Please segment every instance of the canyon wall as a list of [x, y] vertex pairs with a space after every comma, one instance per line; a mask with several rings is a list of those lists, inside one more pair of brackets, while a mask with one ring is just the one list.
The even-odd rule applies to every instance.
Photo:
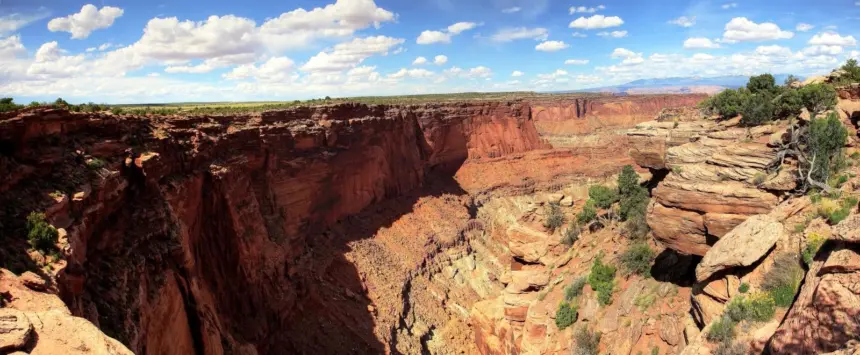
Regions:
[[664, 109], [690, 106], [694, 106], [706, 98], [706, 94], [690, 94], [688, 95], [647, 95], [625, 96], [602, 96], [570, 98], [536, 99], [530, 101], [537, 128], [542, 135], [581, 135], [593, 133], [602, 130], [624, 129], [629, 128], [638, 123], [652, 120]]
[[[0, 117], [0, 172], [7, 177], [0, 188], [3, 240], [14, 240], [2, 253], [16, 268], [27, 268], [26, 242], [12, 236], [22, 234], [24, 217], [31, 211], [47, 210], [48, 220], [59, 229], [64, 265], [56, 274], [60, 292], [72, 314], [86, 318], [137, 353], [188, 354], [307, 352], [372, 353], [395, 351], [397, 329], [379, 329], [375, 322], [368, 289], [343, 243], [371, 235], [357, 230], [375, 231], [390, 225], [420, 198], [429, 176], [440, 194], [452, 194], [456, 188], [443, 184], [468, 159], [490, 159], [543, 147], [531, 119], [530, 106], [520, 103], [481, 103], [407, 106], [342, 105], [288, 110], [236, 117], [135, 117], [100, 114], [75, 114], [60, 110], [35, 110]], [[415, 196], [404, 204], [362, 214], [366, 219], [361, 223], [347, 217], [396, 196]], [[469, 219], [467, 204], [463, 203], [464, 220]]]

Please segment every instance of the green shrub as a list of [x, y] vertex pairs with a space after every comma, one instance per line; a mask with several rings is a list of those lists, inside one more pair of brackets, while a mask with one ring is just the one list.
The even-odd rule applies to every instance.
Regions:
[[775, 78], [770, 74], [761, 74], [761, 75], [750, 77], [750, 78], [746, 86], [749, 91], [754, 94], [767, 93], [773, 92], [776, 88]]
[[714, 112], [720, 115], [722, 119], [730, 119], [740, 114], [743, 104], [747, 99], [750, 94], [748, 90], [741, 88], [743, 89], [736, 90], [728, 89], [721, 92], [705, 102], [703, 105]]
[[655, 257], [655, 253], [647, 243], [641, 242], [631, 246], [621, 255], [620, 262], [626, 274], [646, 275], [649, 271], [652, 263]]
[[557, 202], [553, 202], [548, 204], [546, 211], [546, 219], [543, 225], [548, 229], [553, 232], [562, 225], [566, 221], [560, 207], [560, 206]]
[[729, 342], [733, 340], [735, 336], [735, 327], [736, 323], [730, 318], [726, 316], [723, 316], [712, 324], [706, 336], [706, 339], [711, 342]]
[[726, 307], [725, 314], [736, 323], [744, 320], [757, 321], [761, 322], [770, 320], [775, 314], [775, 301], [769, 294], [755, 294], [748, 297], [740, 296], [735, 297]]
[[837, 80], [837, 84], [841, 85], [845, 85], [860, 82], [860, 66], [858, 66], [857, 60], [852, 58], [848, 60], [840, 69], [846, 72]]
[[588, 282], [592, 289], [597, 293], [600, 304], [607, 305], [611, 303], [611, 299], [614, 287], [614, 277], [617, 269], [613, 266], [602, 262], [602, 254], [594, 260], [588, 279]]
[[105, 167], [106, 163], [102, 160], [98, 158], [92, 158], [86, 161], [86, 165], [89, 169], [93, 170], [97, 170]]
[[762, 125], [775, 119], [776, 108], [773, 102], [773, 96], [767, 92], [762, 92], [750, 96], [743, 104], [741, 108], [741, 113], [742, 117], [740, 123], [743, 126], [749, 127]]
[[572, 324], [577, 320], [578, 315], [577, 308], [573, 306], [566, 302], [563, 302], [559, 304], [556, 314], [555, 322], [559, 330], [563, 330]]
[[594, 201], [594, 203], [597, 208], [606, 209], [610, 208], [612, 204], [619, 200], [619, 196], [617, 191], [602, 185], [596, 185], [589, 188], [589, 195], [590, 199]]
[[578, 240], [581, 233], [581, 227], [575, 224], [568, 227], [564, 232], [562, 239], [562, 244], [563, 244], [569, 247], [571, 246]]
[[809, 129], [809, 136], [808, 153], [809, 159], [815, 158], [814, 165], [807, 168], [812, 169], [812, 178], [818, 181], [826, 182], [833, 171], [833, 163], [838, 160], [838, 156], [842, 154], [842, 149], [846, 143], [848, 134], [847, 131], [838, 118], [835, 113], [831, 113], [825, 118], [813, 119]]
[[654, 346], [651, 351], [651, 355], [659, 355], [659, 347], [655, 346]]
[[811, 233], [807, 239], [806, 245], [802, 252], [802, 257], [804, 261], [807, 265], [811, 265], [813, 261], [815, 256], [819, 250], [826, 240], [826, 238], [816, 233]]
[[21, 105], [15, 104], [13, 98], [0, 98], [0, 112], [4, 112], [11, 111], [19, 109], [24, 107]]
[[622, 168], [622, 170], [618, 177], [617, 182], [619, 194], [622, 196], [629, 196], [633, 194], [636, 189], [640, 187], [639, 183], [640, 177], [635, 171], [631, 165], [627, 165]]
[[804, 271], [795, 256], [787, 253], [776, 255], [772, 268], [763, 277], [762, 288], [767, 291], [778, 307], [789, 307], [793, 302], [798, 286], [803, 277]]
[[627, 220], [624, 224], [624, 231], [627, 236], [632, 240], [643, 240], [647, 235], [650, 230], [650, 226], [647, 224], [646, 219], [644, 212], [640, 214], [636, 214], [632, 216], [628, 216]]
[[726, 341], [721, 343], [715, 350], [713, 354], [716, 355], [747, 355], [749, 350], [747, 345], [743, 342], [739, 341], [736, 342]]
[[580, 277], [575, 279], [572, 284], [565, 288], [565, 301], [570, 302], [577, 297], [581, 295], [584, 287], [587, 281], [585, 277]]
[[855, 197], [850, 197], [839, 202], [829, 199], [823, 199], [818, 208], [819, 215], [824, 218], [832, 225], [836, 225], [848, 217], [853, 210], [857, 207], [858, 201]]
[[597, 211], [594, 205], [594, 201], [589, 199], [584, 206], [582, 210], [577, 216], [577, 222], [581, 225], [585, 225], [589, 223], [594, 220], [597, 216]]
[[31, 212], [27, 217], [26, 226], [28, 233], [28, 241], [33, 248], [45, 252], [54, 249], [58, 238], [58, 231], [46, 221], [46, 217], [44, 213], [36, 212]]
[[789, 87], [793, 84], [795, 83], [799, 83], [800, 81], [801, 80], [797, 77], [793, 75], [788, 75], [784, 82], [784, 86]]
[[573, 355], [598, 355], [601, 336], [602, 335], [598, 332], [589, 331], [587, 327], [583, 326], [575, 332], [574, 337], [575, 347], [573, 350]]
[[750, 287], [751, 286], [747, 283], [743, 283], [739, 286], [738, 291], [741, 293], [746, 293], [749, 291]]
[[837, 94], [835, 89], [830, 84], [813, 84], [807, 85], [799, 89], [798, 92], [801, 101], [804, 107], [813, 115], [833, 108], [837, 103]]
[[629, 195], [622, 196], [620, 203], [619, 214], [623, 220], [627, 220], [637, 216], [645, 216], [650, 197], [646, 188], [638, 186], [632, 190]]

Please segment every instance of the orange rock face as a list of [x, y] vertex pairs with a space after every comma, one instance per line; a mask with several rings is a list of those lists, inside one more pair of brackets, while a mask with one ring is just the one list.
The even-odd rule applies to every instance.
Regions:
[[550, 100], [535, 100], [531, 104], [536, 125], [541, 134], [554, 135], [589, 134], [601, 130], [606, 130], [630, 128], [638, 123], [653, 120], [660, 111], [666, 108], [689, 106], [694, 106], [706, 98], [705, 94], [695, 94], [691, 95], [643, 95], [627, 97], [621, 96], [600, 96], [572, 99]]
[[[57, 110], [39, 110], [0, 118], [0, 139], [5, 150], [0, 170], [12, 178], [3, 180], [0, 201], [19, 200], [17, 215], [3, 214], [4, 222], [19, 226], [27, 212], [53, 206], [39, 181], [49, 181], [59, 171], [70, 177], [68, 186], [56, 186], [71, 193], [93, 190], [48, 216], [51, 222], [69, 219], [66, 252], [70, 265], [58, 275], [62, 293], [73, 314], [87, 318], [138, 353], [271, 353], [276, 349], [297, 352], [380, 352], [384, 348], [373, 331], [373, 322], [366, 310], [353, 315], [315, 310], [320, 304], [317, 279], [327, 267], [316, 265], [313, 257], [314, 239], [326, 239], [326, 229], [372, 204], [419, 190], [433, 174], [453, 174], [466, 160], [499, 157], [543, 147], [531, 119], [530, 106], [518, 103], [486, 103], [406, 106], [342, 105], [271, 112], [256, 116], [163, 118], [124, 117], [102, 114], [74, 114]], [[363, 284], [352, 265], [335, 272], [341, 280], [335, 284]], [[103, 168], [83, 163], [95, 159], [106, 162]], [[331, 333], [330, 324], [352, 330]], [[351, 288], [354, 295], [367, 293], [360, 286]], [[50, 147], [40, 143], [47, 138], [55, 141]], [[294, 324], [305, 324], [307, 329], [296, 329]]]

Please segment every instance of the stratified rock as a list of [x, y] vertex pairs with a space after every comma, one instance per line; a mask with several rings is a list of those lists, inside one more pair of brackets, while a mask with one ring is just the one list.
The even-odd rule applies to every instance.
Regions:
[[33, 326], [23, 312], [9, 308], [0, 308], [0, 352], [11, 352], [15, 350], [22, 350], [31, 338], [33, 330]]
[[815, 261], [808, 271], [802, 288], [784, 321], [770, 341], [770, 351], [774, 354], [817, 354], [835, 351], [844, 348], [849, 341], [855, 340], [860, 330], [860, 271], [843, 272], [860, 269], [856, 264], [860, 259], [856, 246], [837, 245], [824, 259]]
[[750, 218], [720, 239], [706, 254], [696, 269], [697, 280], [704, 281], [717, 272], [736, 267], [749, 266], [764, 257], [767, 253], [785, 233], [783, 224], [771, 216], [765, 215], [758, 215]]

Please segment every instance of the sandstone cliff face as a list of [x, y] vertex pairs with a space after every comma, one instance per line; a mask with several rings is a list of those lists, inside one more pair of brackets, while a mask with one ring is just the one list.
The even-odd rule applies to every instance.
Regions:
[[768, 213], [778, 202], [779, 192], [794, 189], [794, 180], [789, 168], [777, 173], [770, 173], [767, 168], [776, 158], [777, 142], [781, 142], [785, 133], [785, 126], [764, 126], [747, 129], [734, 126], [735, 122], [717, 124], [711, 121], [673, 122], [655, 122], [642, 123], [628, 133], [632, 144], [631, 155], [641, 167], [669, 170], [668, 175], [652, 192], [654, 203], [649, 209], [648, 220], [656, 238], [671, 248], [687, 254], [704, 255], [716, 239], [721, 237], [752, 215]]
[[[3, 233], [19, 235], [25, 213], [35, 210], [47, 210], [51, 222], [60, 229], [62, 248], [69, 265], [57, 275], [62, 296], [73, 314], [87, 318], [136, 353], [270, 353], [274, 351], [303, 352], [380, 352], [396, 343], [396, 329], [375, 329], [369, 306], [368, 294], [354, 265], [346, 261], [343, 240], [327, 230], [372, 204], [418, 191], [430, 174], [452, 174], [465, 160], [491, 158], [541, 147], [527, 104], [497, 102], [403, 107], [347, 105], [289, 110], [242, 117], [145, 118], [39, 110], [0, 118], [1, 170], [5, 177], [0, 193], [3, 206], [15, 206], [2, 211]], [[332, 302], [329, 288], [335, 288], [363, 307]], [[381, 213], [395, 218], [406, 211], [399, 207]], [[63, 192], [62, 199], [47, 196], [54, 191]], [[353, 240], [363, 238], [361, 233], [346, 233]], [[25, 250], [19, 238], [17, 251]], [[321, 258], [321, 250], [333, 251]]]
[[533, 100], [531, 104], [536, 125], [542, 135], [580, 135], [593, 133], [600, 130], [625, 129], [642, 122], [653, 120], [661, 110], [668, 108], [694, 106], [708, 96], [703, 94], [691, 95], [643, 95], [626, 97], [618, 96], [598, 96], [572, 99], [544, 100]]

